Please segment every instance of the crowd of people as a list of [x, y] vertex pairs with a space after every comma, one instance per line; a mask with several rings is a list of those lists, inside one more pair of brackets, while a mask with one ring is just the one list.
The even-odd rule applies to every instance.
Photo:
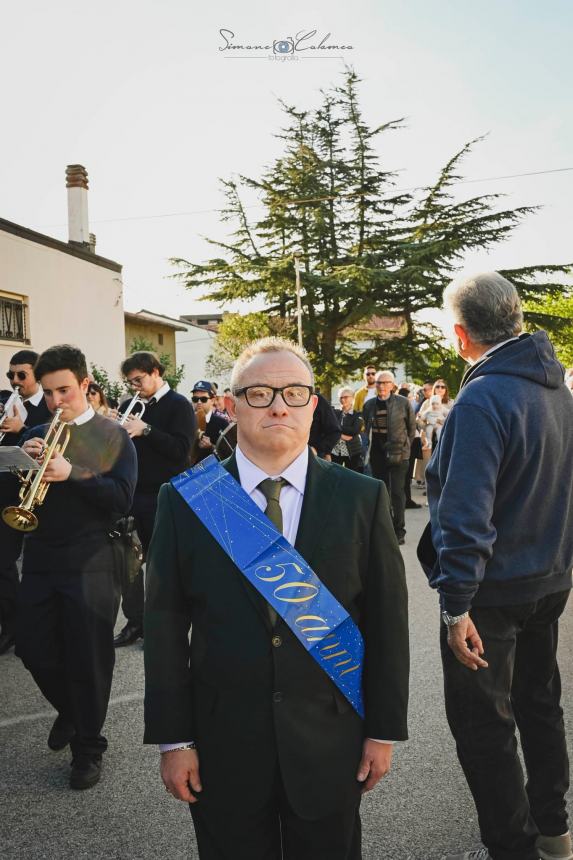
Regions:
[[[483, 846], [443, 860], [573, 860], [565, 803], [568, 769], [556, 652], [558, 620], [569, 598], [573, 560], [573, 482], [550, 486], [532, 479], [531, 461], [540, 475], [569, 474], [573, 453], [573, 373], [566, 376], [545, 333], [523, 334], [521, 305], [514, 286], [494, 272], [446, 290], [459, 353], [470, 365], [454, 402], [444, 379], [398, 384], [392, 371], [367, 365], [360, 388], [341, 387], [335, 408], [315, 388], [313, 369], [304, 350], [284, 339], [267, 338], [244, 349], [221, 396], [215, 383], [200, 378], [187, 398], [170, 388], [158, 356], [141, 350], [125, 358], [120, 371], [132, 395], [114, 404], [89, 374], [84, 353], [69, 344], [14, 354], [7, 373], [11, 388], [0, 399], [10, 404], [0, 418], [0, 653], [15, 650], [57, 715], [46, 740], [51, 750], [72, 749], [71, 789], [89, 789], [100, 780], [107, 740], [103, 734], [117, 649], [144, 639], [146, 675], [145, 742], [159, 745], [163, 784], [174, 797], [190, 804], [201, 860], [360, 860], [360, 800], [390, 769], [394, 743], [407, 739], [408, 663], [407, 595], [401, 546], [406, 540], [406, 509], [421, 507], [411, 496], [412, 482], [426, 482], [430, 521], [418, 548], [419, 561], [440, 598], [442, 655], [448, 721], [477, 807]], [[147, 565], [124, 563], [136, 537]], [[525, 785], [515, 747], [518, 724], [529, 782]], [[231, 765], [228, 750], [240, 750], [244, 768]], [[126, 623], [113, 638], [120, 604]], [[9, 467], [27, 455], [30, 471]]]

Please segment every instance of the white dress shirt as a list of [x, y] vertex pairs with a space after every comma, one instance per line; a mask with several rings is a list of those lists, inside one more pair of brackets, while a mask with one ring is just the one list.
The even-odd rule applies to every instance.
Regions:
[[37, 407], [40, 403], [44, 395], [43, 390], [40, 384], [36, 393], [29, 397], [24, 399], [23, 401], [25, 404], [29, 403], [34, 406]]
[[80, 426], [86, 423], [90, 420], [95, 416], [95, 411], [90, 404], [86, 410], [74, 419], [67, 424], [71, 425]]
[[[237, 467], [241, 486], [263, 512], [267, 505], [267, 500], [258, 486], [261, 482], [269, 478], [276, 480], [282, 477], [289, 483], [281, 489], [279, 502], [283, 517], [283, 536], [294, 546], [299, 525], [304, 495], [308, 466], [309, 450], [307, 446], [290, 465], [279, 474], [269, 475], [246, 457], [237, 444], [235, 451]], [[165, 752], [182, 747], [186, 742], [166, 744], [159, 744], [160, 751]], [[373, 739], [383, 743], [394, 743], [391, 741]]]
[[170, 383], [164, 382], [162, 386], [157, 390], [155, 394], [148, 398], [141, 398], [144, 403], [148, 403], [152, 399], [157, 402], [166, 394], [167, 394], [170, 389]]

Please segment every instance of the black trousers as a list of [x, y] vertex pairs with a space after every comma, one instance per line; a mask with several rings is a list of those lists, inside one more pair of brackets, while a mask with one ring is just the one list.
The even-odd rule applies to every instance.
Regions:
[[19, 580], [17, 564], [17, 560], [21, 552], [23, 535], [0, 522], [0, 558], [1, 562], [0, 571], [0, 626], [3, 634], [13, 635], [15, 630], [18, 596]]
[[414, 472], [415, 463], [417, 459], [422, 459], [422, 453], [421, 440], [419, 437], [415, 437], [412, 442], [411, 447], [410, 456], [408, 464], [408, 469], [405, 475], [404, 489], [406, 502], [412, 502], [411, 489], [411, 483]]
[[119, 591], [113, 566], [113, 555], [108, 541], [103, 535], [97, 549], [86, 547], [86, 557], [76, 570], [29, 572], [24, 553], [24, 570], [19, 595], [19, 609], [16, 632], [16, 652], [32, 675], [41, 692], [57, 711], [74, 725], [77, 734], [71, 744], [73, 754], [101, 755], [107, 748], [107, 742], [101, 733], [108, 707], [115, 657], [113, 631], [119, 605]]
[[198, 844], [200, 860], [361, 860], [361, 825], [358, 805], [343, 809], [326, 818], [313, 821], [304, 820], [295, 815], [287, 799], [278, 773], [274, 792], [259, 809], [237, 802], [237, 810], [230, 813], [205, 804], [205, 798], [190, 806]]
[[[476, 805], [482, 840], [494, 860], [538, 860], [534, 842], [538, 833], [549, 836], [560, 835], [568, 830], [565, 797], [569, 784], [569, 768], [562, 710], [560, 706], [561, 685], [556, 656], [558, 637], [558, 619], [565, 607], [569, 591], [546, 596], [534, 603], [500, 607], [475, 607], [470, 614], [482, 639], [489, 668], [473, 672], [458, 662], [448, 645], [445, 625], [441, 625], [441, 642], [447, 718], [457, 746], [458, 756]], [[517, 752], [516, 724], [518, 728], [527, 772], [526, 784]]]
[[357, 454], [346, 456], [341, 456], [332, 454], [332, 461], [349, 469], [361, 473], [365, 472], [364, 471], [362, 452]]
[[[142, 544], [144, 554], [146, 558], [151, 539], [154, 525], [157, 506], [157, 493], [135, 493], [131, 514], [134, 518], [137, 531]], [[143, 628], [144, 596], [144, 572], [142, 568], [131, 583], [122, 583], [122, 611], [130, 624]]]
[[385, 452], [372, 443], [370, 455], [370, 463], [373, 477], [383, 481], [386, 485], [390, 498], [390, 502], [395, 533], [398, 537], [402, 537], [406, 534], [405, 523], [405, 508], [406, 498], [404, 489], [406, 476], [410, 461], [404, 460], [397, 465], [389, 466]]

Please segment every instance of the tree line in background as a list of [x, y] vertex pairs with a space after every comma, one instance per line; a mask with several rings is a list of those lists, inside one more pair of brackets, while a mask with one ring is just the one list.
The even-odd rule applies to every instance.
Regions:
[[[187, 288], [202, 288], [204, 298], [220, 302], [263, 299], [266, 311], [242, 316], [228, 315], [222, 323], [210, 367], [216, 375], [227, 370], [244, 343], [254, 336], [277, 334], [297, 338], [294, 256], [300, 254], [304, 344], [309, 352], [322, 390], [329, 395], [332, 384], [356, 376], [367, 362], [386, 367], [404, 364], [409, 377], [417, 381], [442, 375], [456, 389], [463, 366], [439, 329], [421, 318], [426, 310], [441, 307], [442, 292], [471, 250], [489, 248], [508, 238], [517, 225], [537, 207], [502, 208], [500, 194], [481, 195], [456, 202], [452, 187], [461, 180], [460, 164], [479, 139], [468, 143], [447, 162], [434, 183], [424, 188], [404, 191], [396, 188], [396, 173], [384, 169], [375, 147], [382, 136], [399, 131], [404, 120], [396, 119], [370, 129], [363, 118], [358, 100], [359, 79], [353, 70], [347, 68], [342, 84], [322, 93], [322, 103], [313, 111], [282, 104], [287, 123], [278, 135], [284, 144], [283, 154], [256, 179], [222, 180], [226, 202], [221, 214], [231, 231], [227, 241], [208, 239], [219, 255], [199, 264], [177, 257], [171, 259]], [[528, 327], [545, 327], [565, 356], [571, 348], [573, 291], [568, 281], [569, 265], [543, 264], [501, 271], [516, 285], [524, 302]], [[243, 193], [257, 193], [265, 211], [261, 217], [250, 220]], [[370, 330], [372, 316], [399, 320], [398, 333]]]

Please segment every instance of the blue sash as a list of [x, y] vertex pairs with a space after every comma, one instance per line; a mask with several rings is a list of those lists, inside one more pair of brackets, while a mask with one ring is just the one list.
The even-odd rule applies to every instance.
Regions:
[[192, 469], [172, 478], [172, 485], [246, 578], [281, 617], [309, 653], [352, 705], [360, 717], [364, 716], [361, 678], [365, 645], [361, 633], [347, 612], [323, 584], [299, 553], [283, 536], [228, 471], [224, 469], [214, 456], [210, 456]]

